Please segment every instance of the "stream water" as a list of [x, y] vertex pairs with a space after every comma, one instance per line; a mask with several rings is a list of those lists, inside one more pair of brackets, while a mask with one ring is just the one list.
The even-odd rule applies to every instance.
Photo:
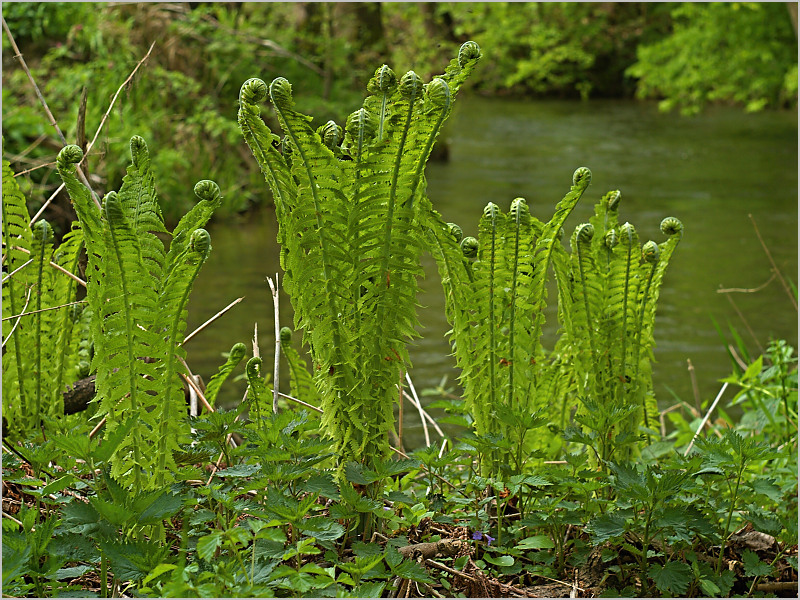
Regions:
[[[781, 274], [796, 283], [798, 270], [798, 157], [797, 112], [748, 113], [719, 106], [691, 118], [659, 113], [654, 104], [629, 101], [521, 101], [461, 97], [443, 135], [449, 151], [449, 160], [427, 165], [428, 195], [446, 220], [460, 223], [466, 235], [477, 235], [477, 222], [484, 206], [491, 200], [506, 210], [514, 197], [526, 197], [534, 215], [546, 222], [559, 199], [568, 191], [574, 169], [587, 165], [594, 173], [591, 185], [564, 228], [569, 233], [592, 214], [594, 203], [608, 190], [621, 190], [620, 221], [635, 224], [641, 240], [664, 241], [658, 227], [663, 217], [675, 216], [684, 223], [684, 236], [671, 261], [662, 289], [657, 313], [654, 382], [659, 405], [666, 409], [679, 398], [695, 404], [688, 360], [693, 366], [701, 399], [713, 398], [731, 369], [730, 360], [713, 320], [727, 331], [729, 323], [737, 329], [754, 357], [773, 338], [784, 338], [797, 347], [798, 316], [779, 280], [775, 278], [749, 215], [753, 219]], [[266, 363], [272, 362], [274, 337], [272, 297], [265, 278], [279, 271], [274, 212], [266, 209], [238, 224], [214, 224], [210, 229], [213, 251], [195, 286], [189, 305], [189, 331], [241, 295], [246, 299], [187, 345], [188, 364], [207, 381], [223, 361], [221, 353], [240, 341], [249, 345], [257, 322], [259, 347]], [[441, 286], [433, 260], [427, 255], [419, 311], [422, 337], [411, 344], [412, 378], [418, 391], [438, 385], [444, 376], [453, 387], [458, 374], [444, 334], [447, 330]], [[423, 442], [418, 414], [405, 410], [404, 435], [407, 449]], [[551, 289], [545, 346], [552, 347], [556, 328], [555, 289]], [[223, 388], [220, 403], [237, 403], [246, 387], [241, 381]], [[286, 295], [281, 297], [281, 324], [291, 325], [291, 308]], [[719, 293], [721, 288], [755, 289], [760, 291]]]

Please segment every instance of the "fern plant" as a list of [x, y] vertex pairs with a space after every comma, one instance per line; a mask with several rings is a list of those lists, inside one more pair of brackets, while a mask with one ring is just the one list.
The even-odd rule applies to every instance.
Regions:
[[[532, 216], [524, 198], [516, 198], [505, 215], [495, 203], [487, 204], [479, 223], [479, 238], [462, 238], [461, 228], [454, 224], [445, 224], [433, 209], [428, 212], [428, 235], [444, 286], [447, 316], [452, 326], [451, 337], [467, 407], [474, 421], [475, 432], [480, 436], [500, 435], [500, 444], [484, 467], [495, 474], [501, 464], [514, 464], [519, 472], [533, 446], [543, 447], [544, 437], [537, 442], [528, 436], [531, 430], [555, 418], [553, 398], [557, 398], [564, 379], [558, 367], [550, 365], [541, 344], [544, 310], [547, 303], [547, 271], [557, 247], [563, 224], [590, 183], [591, 171], [582, 167], [574, 172], [572, 188], [557, 205], [551, 219], [546, 224]], [[528, 427], [518, 427], [527, 421]]]
[[81, 228], [74, 226], [58, 247], [54, 249], [53, 230], [44, 219], [30, 226], [25, 196], [20, 191], [8, 162], [3, 160], [3, 191], [2, 214], [4, 252], [2, 297], [3, 303], [3, 379], [4, 417], [11, 435], [29, 434], [49, 418], [64, 415], [62, 393], [65, 387], [82, 376], [79, 351], [85, 316], [84, 306], [76, 303], [78, 282], [68, 275], [78, 273], [78, 262], [83, 240]]
[[[82, 158], [82, 151], [75, 145], [66, 146], [58, 155], [57, 168], [70, 196], [79, 219], [87, 250], [87, 299], [94, 316], [91, 329], [95, 352], [91, 368], [97, 372], [96, 387], [99, 406], [98, 414], [106, 419], [106, 437], [124, 432], [123, 440], [113, 453], [111, 475], [136, 492], [165, 485], [176, 467], [173, 454], [188, 434], [180, 373], [184, 370], [180, 359], [186, 355], [182, 345], [186, 324], [186, 306], [193, 283], [210, 251], [210, 236], [202, 227], [221, 203], [220, 189], [213, 181], [200, 181], [194, 191], [201, 200], [184, 216], [171, 234], [164, 227], [150, 165], [148, 149], [142, 137], [134, 136], [130, 144], [132, 161], [118, 193], [110, 192], [105, 196], [101, 211], [91, 202], [90, 191], [75, 178], [75, 166]], [[171, 237], [168, 251], [161, 240]]]
[[661, 232], [670, 237], [660, 245], [651, 240], [641, 246], [634, 226], [630, 223], [618, 224], [620, 191], [611, 191], [595, 205], [595, 213], [589, 222], [577, 226], [571, 238], [571, 255], [561, 248], [555, 259], [559, 293], [559, 316], [563, 331], [556, 350], [568, 359], [577, 396], [580, 401], [576, 418], [593, 441], [601, 461], [608, 460], [617, 449], [622, 449], [623, 458], [630, 459], [640, 437], [650, 438], [650, 432], [658, 428], [658, 411], [652, 385], [652, 369], [656, 307], [662, 281], [671, 257], [682, 235], [683, 227], [678, 219], [669, 216], [661, 222]]
[[[424, 168], [441, 127], [451, 111], [455, 94], [480, 58], [480, 48], [473, 42], [467, 42], [443, 74], [425, 85], [412, 70], [399, 79], [386, 64], [378, 69], [366, 88], [370, 94], [361, 107], [347, 118], [344, 129], [332, 121], [314, 130], [310, 118], [294, 111], [290, 82], [277, 77], [269, 86], [257, 78], [245, 81], [240, 94], [239, 125], [274, 195], [279, 228], [284, 285], [295, 309], [295, 327], [303, 330], [303, 341], [310, 347], [314, 380], [320, 395], [324, 426], [336, 443], [340, 466], [349, 461], [370, 462], [383, 458], [388, 450], [388, 433], [394, 426], [393, 406], [402, 372], [410, 365], [405, 343], [415, 336], [417, 281], [422, 274], [419, 258], [426, 244], [425, 226], [429, 204], [425, 196]], [[264, 125], [258, 104], [269, 96], [285, 136], [281, 139]]]

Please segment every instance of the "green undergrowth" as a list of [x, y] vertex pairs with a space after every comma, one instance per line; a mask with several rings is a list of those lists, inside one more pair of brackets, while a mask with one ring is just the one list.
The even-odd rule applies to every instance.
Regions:
[[[745, 371], [729, 378], [739, 389], [731, 403], [746, 407], [741, 421], [715, 425], [694, 440], [696, 424], [674, 415], [675, 431], [647, 448], [638, 462], [610, 462], [598, 470], [579, 444], [570, 445], [562, 460], [539, 466], [533, 472], [489, 479], [478, 474], [482, 452], [466, 437], [397, 457], [378, 462], [373, 470], [351, 461], [338, 480], [332, 459], [336, 443], [320, 434], [315, 412], [284, 407], [278, 415], [267, 412], [219, 411], [190, 419], [192, 435], [175, 456], [174, 482], [161, 488], [138, 492], [121, 487], [110, 473], [113, 440], [88, 439], [89, 422], [49, 436], [47, 441], [4, 443], [3, 592], [13, 596], [138, 596], [379, 597], [410, 584], [414, 596], [471, 596], [478, 580], [499, 596], [511, 588], [534, 590], [553, 581], [576, 581], [582, 595], [629, 596], [756, 596], [759, 584], [793, 579], [797, 571], [797, 496], [796, 355], [784, 342], [776, 342]], [[370, 518], [376, 530], [368, 540], [359, 537], [359, 523]], [[438, 551], [419, 560], [419, 543], [436, 543]], [[385, 482], [375, 497], [361, 495], [363, 488], [378, 480]], [[239, 442], [234, 448], [227, 440], [232, 433]]]

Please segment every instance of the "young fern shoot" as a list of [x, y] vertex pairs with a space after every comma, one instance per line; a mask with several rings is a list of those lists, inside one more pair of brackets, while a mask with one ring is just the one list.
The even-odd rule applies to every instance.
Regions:
[[[186, 307], [193, 283], [210, 252], [210, 237], [202, 227], [221, 203], [219, 189], [214, 182], [201, 181], [194, 188], [201, 201], [187, 213], [170, 236], [164, 226], [149, 161], [147, 146], [141, 137], [133, 136], [130, 144], [132, 161], [119, 192], [109, 192], [104, 199], [102, 210], [98, 212], [87, 189], [75, 178], [75, 167], [83, 155], [79, 146], [67, 146], [58, 154], [57, 167], [72, 200], [83, 231], [88, 256], [87, 279], [87, 299], [94, 316], [91, 329], [95, 350], [92, 367], [97, 373], [96, 385], [100, 416], [106, 419], [106, 437], [122, 433], [122, 439], [111, 457], [111, 476], [137, 492], [163, 486], [169, 482], [176, 467], [173, 456], [188, 433], [181, 377], [185, 352], [182, 345], [186, 327]], [[158, 235], [172, 237], [168, 252]]]
[[[344, 131], [333, 121], [313, 130], [309, 118], [295, 111], [289, 81], [279, 77], [268, 86], [258, 78], [245, 81], [240, 94], [239, 125], [275, 197], [284, 285], [295, 309], [295, 327], [303, 330], [303, 341], [310, 347], [315, 381], [323, 410], [322, 424], [336, 442], [340, 467], [350, 461], [371, 463], [388, 455], [388, 433], [394, 427], [393, 404], [400, 375], [409, 365], [406, 342], [417, 335], [416, 300], [421, 269], [420, 258], [427, 242], [424, 226], [430, 204], [425, 196], [424, 167], [458, 89], [481, 56], [476, 43], [468, 42], [444, 74], [425, 85], [413, 70], [398, 78], [386, 64], [377, 69], [367, 88], [369, 94], [362, 106], [347, 118]], [[261, 118], [258, 105], [269, 96], [284, 134], [283, 140], [269, 131]]]

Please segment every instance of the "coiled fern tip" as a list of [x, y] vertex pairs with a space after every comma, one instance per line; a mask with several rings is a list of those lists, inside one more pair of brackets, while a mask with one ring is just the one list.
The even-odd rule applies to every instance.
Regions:
[[660, 225], [660, 229], [663, 234], [673, 236], [671, 235], [681, 234], [683, 230], [683, 226], [681, 221], [674, 217], [667, 217], [663, 219]]
[[242, 86], [240, 92], [240, 101], [249, 104], [257, 104], [262, 102], [267, 98], [268, 90], [266, 83], [262, 80], [258, 78], [250, 78]]
[[221, 194], [221, 191], [217, 183], [211, 180], [201, 180], [195, 184], [194, 189], [196, 196], [202, 200], [210, 202], [216, 202], [219, 198]]
[[65, 168], [69, 165], [79, 163], [83, 158], [83, 151], [78, 145], [66, 145], [59, 153], [57, 159], [58, 166], [61, 168]]
[[269, 86], [269, 93], [272, 103], [279, 109], [291, 109], [293, 105], [292, 91], [292, 87], [289, 81], [283, 77], [276, 77]]
[[473, 60], [478, 59], [482, 56], [480, 47], [475, 41], [467, 41], [459, 48], [458, 59], [459, 66], [463, 69], [467, 63]]

